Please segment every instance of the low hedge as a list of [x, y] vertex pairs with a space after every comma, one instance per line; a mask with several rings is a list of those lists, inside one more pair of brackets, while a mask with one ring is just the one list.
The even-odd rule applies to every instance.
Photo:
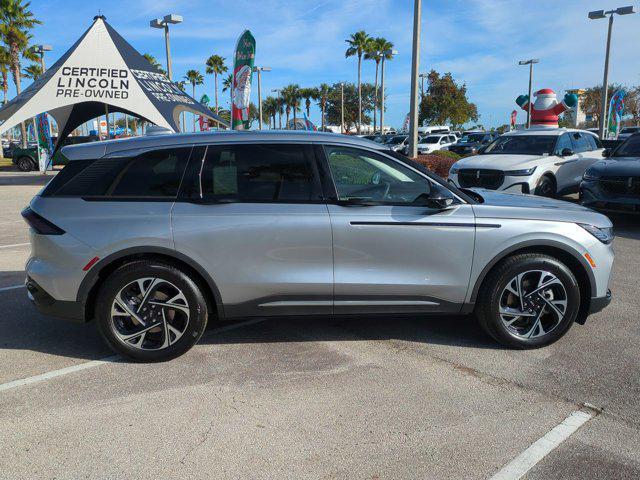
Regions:
[[422, 155], [418, 155], [415, 160], [436, 174], [445, 179], [448, 177], [449, 170], [454, 163], [460, 159], [460, 156], [453, 152], [447, 151], [438, 151], [431, 154]]

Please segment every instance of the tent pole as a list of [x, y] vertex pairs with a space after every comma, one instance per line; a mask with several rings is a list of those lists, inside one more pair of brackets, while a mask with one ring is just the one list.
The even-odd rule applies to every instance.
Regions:
[[105, 104], [105, 108], [106, 126], [107, 131], [106, 134], [108, 140], [110, 138], [109, 131], [109, 117], [108, 106], [109, 105]]

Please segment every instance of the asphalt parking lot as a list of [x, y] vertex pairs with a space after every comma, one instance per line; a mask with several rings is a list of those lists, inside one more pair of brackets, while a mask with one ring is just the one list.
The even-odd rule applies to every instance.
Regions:
[[111, 356], [92, 324], [77, 325], [40, 315], [25, 297], [23, 267], [29, 252], [27, 227], [20, 219], [20, 211], [45, 181], [39, 173], [0, 172], [0, 461], [2, 479], [255, 478], [399, 479], [404, 478], [490, 478], [578, 409], [588, 413], [588, 421], [525, 474], [527, 479], [591, 479], [640, 478], [640, 298], [640, 218], [615, 218], [617, 255], [612, 284], [614, 299], [609, 308], [590, 318], [585, 326], [575, 325], [559, 343], [536, 351], [515, 351], [502, 348], [484, 334], [470, 317], [442, 318], [273, 319], [213, 325], [194, 349], [174, 361], [160, 364], [131, 364]]

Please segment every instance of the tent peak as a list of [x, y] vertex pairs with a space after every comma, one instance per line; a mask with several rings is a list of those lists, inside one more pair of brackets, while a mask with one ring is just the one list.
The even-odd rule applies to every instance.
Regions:
[[103, 14], [99, 14], [95, 16], [94, 16], [93, 20], [95, 21], [99, 19], [100, 19], [104, 21], [106, 21], [106, 16], [102, 15]]

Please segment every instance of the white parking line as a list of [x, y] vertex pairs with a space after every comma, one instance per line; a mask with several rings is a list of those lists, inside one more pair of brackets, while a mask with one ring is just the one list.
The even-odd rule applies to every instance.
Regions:
[[20, 288], [24, 288], [26, 286], [23, 284], [18, 284], [20, 285], [16, 285], [5, 287], [0, 288], [0, 292], [12, 290]]
[[489, 480], [516, 480], [521, 478], [533, 467], [574, 433], [583, 425], [593, 418], [593, 414], [587, 411], [573, 411], [563, 422], [562, 422], [548, 432], [507, 464]]
[[[50, 371], [45, 373], [8, 382], [0, 385], [0, 392], [23, 386], [29, 385], [84, 370], [92, 368], [117, 361], [122, 360], [122, 356], [114, 355], [97, 360], [86, 362], [68, 367]], [[268, 318], [257, 318], [225, 326], [206, 332], [207, 337], [211, 334], [223, 332], [262, 322]]]
[[30, 245], [29, 241], [25, 243], [14, 244], [4, 245], [0, 245], [0, 249], [5, 249], [18, 247]]

